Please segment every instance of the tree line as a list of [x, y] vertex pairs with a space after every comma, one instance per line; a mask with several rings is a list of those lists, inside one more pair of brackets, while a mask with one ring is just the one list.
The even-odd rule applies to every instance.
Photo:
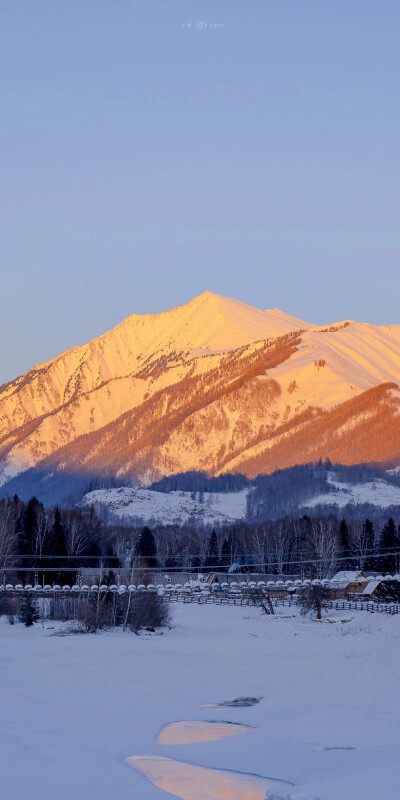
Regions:
[[[361, 569], [371, 572], [394, 573], [400, 570], [400, 525], [391, 518], [377, 525], [368, 519], [361, 523], [348, 522], [344, 519], [305, 516], [297, 519], [287, 518], [258, 525], [250, 524], [235, 524], [207, 535], [204, 531], [200, 531], [172, 526], [157, 526], [151, 531], [147, 526], [139, 533], [131, 550], [130, 564], [151, 568], [169, 569], [173, 571], [210, 570], [215, 571], [260, 572], [279, 575], [300, 574], [304, 577], [317, 578], [331, 577], [337, 571]], [[129, 549], [129, 533], [124, 546]], [[124, 536], [123, 529], [118, 534]]]
[[107, 533], [91, 508], [86, 513], [76, 509], [68, 510], [56, 507], [51, 510], [47, 509], [33, 496], [26, 504], [15, 495], [13, 499], [4, 498], [0, 502], [0, 570], [14, 582], [19, 581], [23, 583], [31, 582], [35, 579], [39, 584], [54, 583], [74, 583], [76, 570], [83, 565], [96, 567], [102, 558], [111, 568], [118, 563], [107, 541]]
[[16, 497], [0, 500], [0, 577], [11, 582], [72, 585], [85, 569], [100, 570], [102, 583], [113, 583], [120, 570], [141, 570], [151, 583], [151, 570], [178, 572], [203, 571], [219, 571], [256, 572], [274, 575], [295, 575], [313, 578], [329, 577], [339, 570], [357, 569], [386, 573], [398, 572], [400, 567], [400, 525], [392, 518], [375, 521], [367, 519], [363, 522], [319, 516], [288, 517], [263, 523], [237, 523], [209, 532], [191, 527], [175, 525], [138, 526], [106, 525], [98, 519], [93, 509], [47, 509], [34, 497], [25, 503]]

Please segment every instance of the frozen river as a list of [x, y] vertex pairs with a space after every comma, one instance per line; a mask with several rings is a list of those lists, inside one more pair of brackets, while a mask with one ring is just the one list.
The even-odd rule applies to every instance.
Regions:
[[[296, 610], [282, 609], [282, 616], [262, 617], [256, 609], [176, 604], [175, 628], [160, 635], [116, 632], [60, 637], [52, 627], [11, 625], [3, 618], [0, 623], [0, 767], [2, 795], [37, 800], [53, 795], [59, 800], [104, 800], [164, 800], [171, 796], [211, 800], [234, 799], [236, 790], [241, 793], [240, 800], [257, 799], [265, 792], [280, 797], [326, 800], [395, 800], [400, 782], [400, 616], [371, 615], [366, 612], [332, 612], [329, 622], [319, 624], [296, 616]], [[244, 728], [227, 737], [226, 722]], [[262, 700], [251, 704], [235, 704], [235, 699]], [[163, 736], [172, 737], [169, 744], [162, 742]], [[210, 722], [219, 723], [211, 731]]]

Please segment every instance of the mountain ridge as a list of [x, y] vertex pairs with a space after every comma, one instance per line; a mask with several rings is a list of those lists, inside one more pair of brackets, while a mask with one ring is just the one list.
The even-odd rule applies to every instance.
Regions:
[[[400, 325], [375, 326], [348, 320], [323, 326], [311, 325], [278, 309], [263, 310], [207, 290], [185, 304], [158, 314], [130, 315], [116, 327], [84, 345], [78, 345], [37, 366], [0, 388], [0, 473], [2, 483], [36, 465], [53, 470], [92, 470], [106, 473], [107, 451], [112, 474], [146, 484], [167, 474], [201, 467], [214, 475], [229, 467], [239, 470], [255, 460], [261, 472], [273, 468], [268, 451], [288, 452], [287, 440], [301, 442], [300, 431], [312, 421], [316, 445], [310, 449], [317, 459], [319, 451], [329, 457], [323, 438], [318, 444], [318, 422], [325, 414], [376, 387], [388, 387], [378, 395], [366, 394], [367, 409], [363, 400], [357, 413], [349, 412], [348, 426], [357, 428], [377, 411], [387, 414], [392, 443], [382, 450], [382, 460], [400, 461], [399, 415], [397, 386], [400, 381]], [[303, 463], [310, 448], [299, 447], [290, 457], [290, 463]], [[376, 461], [377, 449], [372, 445], [362, 449], [362, 460]], [[275, 463], [285, 467], [285, 460], [279, 455]]]

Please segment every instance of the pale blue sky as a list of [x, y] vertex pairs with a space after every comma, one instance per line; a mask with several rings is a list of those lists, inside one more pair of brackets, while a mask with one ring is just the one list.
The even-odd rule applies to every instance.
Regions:
[[131, 313], [157, 312], [186, 301], [206, 288], [263, 307], [276, 307], [319, 324], [349, 317], [380, 323], [399, 322], [400, 191], [399, 147], [400, 3], [394, 0], [115, 0], [0, 0], [1, 174], [0, 260], [2, 277], [0, 381], [11, 378], [68, 347], [99, 335]]

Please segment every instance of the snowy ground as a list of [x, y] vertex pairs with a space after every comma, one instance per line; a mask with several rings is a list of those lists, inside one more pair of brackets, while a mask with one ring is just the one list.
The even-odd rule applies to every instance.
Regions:
[[[175, 609], [175, 628], [163, 635], [111, 633], [58, 637], [48, 626], [25, 629], [19, 624], [12, 627], [3, 618], [0, 623], [0, 767], [2, 795], [12, 797], [102, 800], [106, 798], [152, 800], [171, 797], [124, 761], [127, 757], [150, 755], [174, 759], [194, 765], [234, 770], [291, 781], [295, 786], [282, 796], [316, 798], [323, 800], [393, 800], [400, 795], [400, 616], [371, 615], [366, 612], [336, 612], [329, 617], [333, 624], [304, 621], [290, 607], [274, 618], [262, 617], [258, 610], [219, 606], [178, 605]], [[167, 723], [187, 720], [231, 721], [253, 727], [244, 733], [219, 740], [182, 745], [164, 746], [158, 741], [159, 732]], [[247, 708], [199, 708], [203, 705], [241, 696], [264, 697], [260, 704]], [[202, 793], [199, 798], [216, 797]]]
[[[203, 526], [222, 525], [245, 519], [247, 514], [247, 501], [250, 489], [244, 489], [237, 492], [216, 493], [211, 492], [202, 494], [179, 491], [165, 493], [141, 488], [121, 487], [119, 488], [96, 490], [86, 494], [78, 505], [83, 506], [94, 505], [100, 516], [107, 520], [136, 521], [149, 524], [184, 524], [190, 521], [192, 525]], [[342, 510], [349, 504], [355, 505], [370, 504], [384, 509], [393, 506], [400, 506], [400, 487], [382, 479], [354, 484], [342, 482], [335, 480], [335, 473], [328, 474], [329, 491], [309, 499], [303, 503], [303, 508], [312, 509], [323, 505], [336, 506]]]
[[89, 506], [93, 505], [101, 516], [108, 515], [116, 519], [121, 519], [126, 521], [138, 519], [144, 522], [153, 522], [163, 524], [183, 524], [190, 520], [198, 525], [224, 524], [242, 519], [246, 516], [248, 489], [236, 492], [217, 493], [209, 492], [205, 493], [176, 491], [165, 493], [147, 489], [137, 489], [129, 487], [95, 490], [85, 495], [79, 506]]
[[363, 483], [353, 484], [342, 483], [337, 481], [332, 476], [327, 479], [331, 487], [331, 491], [317, 496], [303, 504], [309, 508], [321, 505], [336, 505], [340, 508], [344, 508], [349, 503], [356, 505], [365, 504], [369, 504], [384, 508], [394, 505], [400, 505], [400, 488], [383, 480], [379, 479]]

